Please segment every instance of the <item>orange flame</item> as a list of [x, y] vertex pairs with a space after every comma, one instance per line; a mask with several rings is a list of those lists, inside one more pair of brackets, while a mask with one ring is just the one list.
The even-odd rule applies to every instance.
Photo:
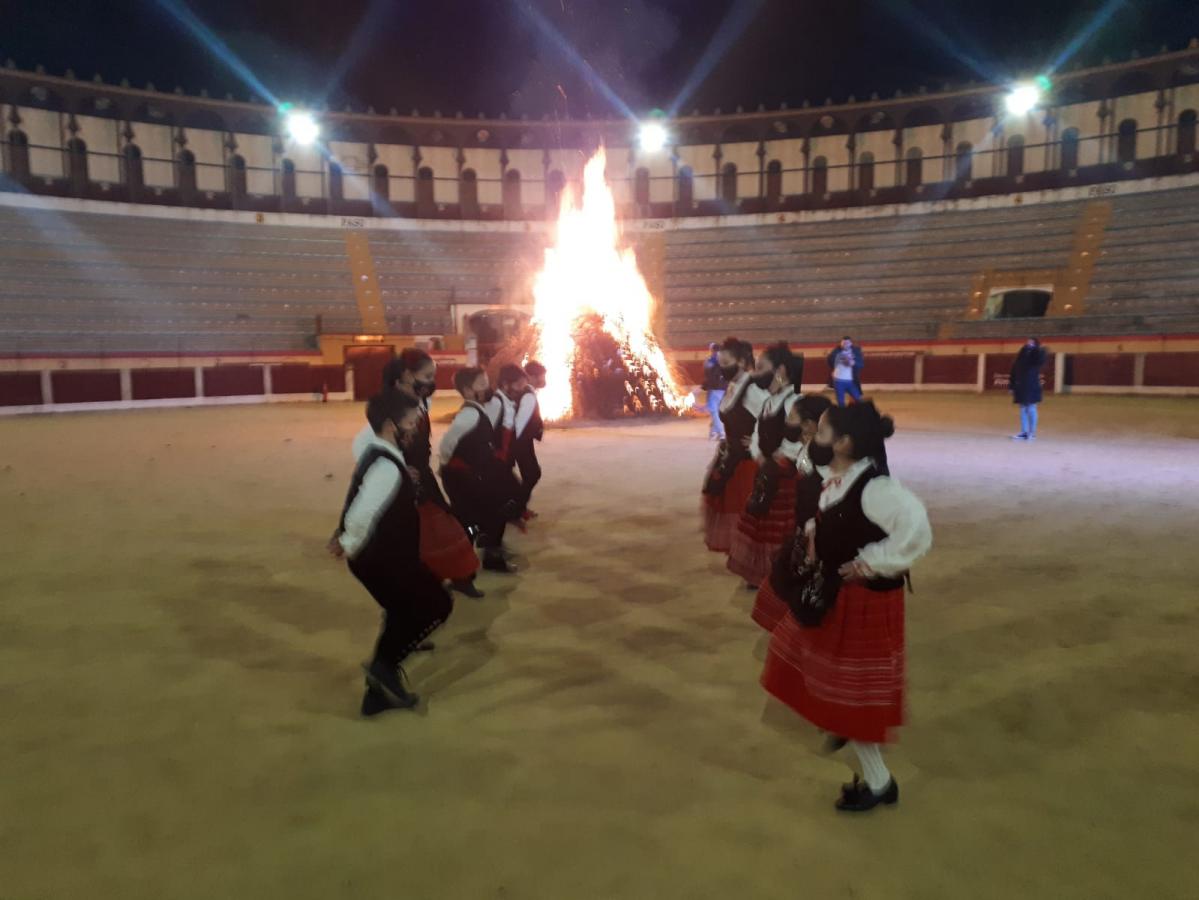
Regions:
[[651, 318], [655, 301], [639, 271], [633, 249], [622, 245], [613, 194], [605, 179], [605, 155], [603, 147], [585, 164], [582, 199], [577, 204], [570, 186], [563, 193], [554, 245], [546, 249], [544, 266], [533, 282], [534, 306], [533, 324], [538, 328], [538, 359], [547, 369], [547, 387], [539, 392], [540, 409], [548, 421], [569, 417], [572, 411], [572, 368], [575, 349], [574, 326], [579, 317], [592, 313], [600, 317], [604, 330], [640, 364], [653, 370], [662, 381], [664, 400], [670, 409], [681, 414], [693, 405], [693, 397], [681, 389], [652, 330]]

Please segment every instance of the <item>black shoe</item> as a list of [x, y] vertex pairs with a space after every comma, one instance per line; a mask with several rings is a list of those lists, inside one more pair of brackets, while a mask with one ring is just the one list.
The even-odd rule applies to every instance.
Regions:
[[413, 709], [419, 702], [419, 696], [408, 691], [403, 682], [403, 670], [400, 666], [391, 667], [375, 659], [368, 665], [363, 666], [368, 686], [381, 695], [396, 709]]
[[886, 805], [895, 805], [899, 800], [898, 785], [893, 776], [883, 793], [877, 794], [865, 783], [856, 779], [850, 790], [843, 789], [842, 795], [836, 802], [836, 808], [840, 811], [858, 812], [867, 811], [881, 804]]
[[510, 563], [508, 561], [500, 551], [489, 551], [484, 557], [482, 566], [485, 570], [505, 574], [514, 574], [518, 571], [517, 567]]
[[451, 581], [450, 585], [453, 590], [475, 599], [481, 599], [485, 597], [485, 593], [477, 587], [473, 577], [472, 578], [463, 580]]
[[360, 711], [361, 716], [365, 718], [371, 718], [388, 711], [408, 708], [399, 706], [390, 701], [385, 695], [368, 685], [364, 693]]

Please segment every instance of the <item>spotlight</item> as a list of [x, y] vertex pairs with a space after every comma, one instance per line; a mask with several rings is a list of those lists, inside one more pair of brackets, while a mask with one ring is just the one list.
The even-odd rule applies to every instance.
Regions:
[[291, 109], [289, 103], [280, 108], [284, 116], [284, 123], [286, 132], [292, 140], [301, 145], [309, 145], [315, 142], [320, 134], [320, 128], [315, 118], [308, 112], [301, 110]]
[[1036, 83], [1023, 83], [1015, 86], [1006, 96], [1005, 103], [1008, 113], [1015, 116], [1023, 116], [1035, 109], [1042, 99], [1042, 90]]
[[661, 150], [667, 144], [669, 137], [667, 130], [664, 125], [658, 122], [648, 122], [641, 125], [639, 133], [639, 145], [641, 150], [648, 153], [655, 153]]

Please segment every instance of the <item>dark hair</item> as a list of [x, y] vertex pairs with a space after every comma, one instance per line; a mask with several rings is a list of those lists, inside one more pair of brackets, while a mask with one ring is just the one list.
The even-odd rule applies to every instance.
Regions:
[[803, 356], [795, 356], [785, 342], [780, 342], [769, 347], [763, 352], [763, 356], [768, 360], [773, 368], [784, 367], [789, 383], [796, 386], [802, 384], [803, 368]]
[[708, 347], [709, 351], [713, 352], [713, 353], [717, 352], [719, 348], [719, 344], [715, 342], [711, 342]]
[[894, 422], [889, 416], [880, 415], [872, 401], [861, 401], [845, 407], [831, 407], [827, 412], [830, 426], [837, 437], [848, 436], [853, 440], [852, 458], [856, 460], [872, 457], [884, 473], [888, 472], [884, 442], [894, 434]]
[[752, 346], [749, 342], [730, 336], [724, 340], [718, 349], [732, 355], [737, 361], [742, 363], [748, 368], [752, 368], [754, 364], [754, 360]]
[[852, 341], [852, 337], [848, 335], [843, 335], [842, 340], [843, 341], [848, 340]]
[[509, 363], [501, 367], [498, 374], [498, 384], [501, 386], [513, 384], [523, 379], [527, 379], [527, 375], [524, 369], [517, 365]]
[[400, 381], [405, 371], [414, 373], [433, 361], [431, 356], [424, 350], [416, 347], [409, 347], [403, 349], [399, 355], [391, 359], [384, 368], [382, 378], [384, 390], [391, 389], [396, 381]]
[[464, 367], [456, 372], [454, 376], [454, 385], [457, 391], [463, 394], [470, 389], [477, 378], [483, 373], [483, 369], [476, 367]]
[[800, 420], [819, 421], [822, 415], [832, 407], [831, 401], [825, 396], [821, 394], [810, 394], [802, 397], [798, 404]]
[[418, 408], [418, 400], [402, 392], [391, 390], [385, 391], [370, 398], [366, 406], [366, 414], [368, 422], [375, 433], [379, 433], [387, 421], [398, 422], [407, 411]]
[[524, 366], [524, 370], [528, 376], [536, 378], [535, 377], [546, 375], [546, 368], [541, 364], [535, 360], [531, 360]]

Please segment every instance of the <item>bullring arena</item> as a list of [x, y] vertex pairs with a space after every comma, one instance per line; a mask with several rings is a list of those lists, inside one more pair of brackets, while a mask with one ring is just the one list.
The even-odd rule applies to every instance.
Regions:
[[[1199, 51], [1193, 48], [1063, 76], [1049, 117], [1002, 118], [998, 86], [832, 107], [681, 119], [675, 156], [640, 156], [619, 122], [579, 124], [571, 146], [549, 146], [540, 123], [327, 114], [325, 152], [289, 144], [267, 107], [152, 92], [14, 70], [0, 72], [6, 173], [0, 211], [0, 461], [0, 696], [6, 725], [0, 751], [0, 896], [23, 900], [70, 897], [765, 898], [1187, 898], [1199, 891], [1197, 596], [1192, 562], [1199, 491], [1199, 166], [1195, 144]], [[914, 568], [907, 606], [908, 722], [887, 761], [904, 790], [903, 804], [858, 818], [835, 815], [827, 787], [845, 777], [845, 760], [819, 755], [820, 736], [758, 686], [768, 638], [749, 618], [754, 597], [703, 544], [697, 503], [713, 447], [698, 413], [551, 425], [540, 448], [539, 518], [508, 539], [521, 575], [480, 574], [485, 599], [459, 597], [434, 650], [407, 665], [424, 698], [420, 708], [362, 721], [355, 706], [378, 610], [325, 549], [353, 467], [350, 444], [387, 360], [407, 346], [427, 348], [438, 364], [434, 443], [457, 407], [452, 373], [489, 356], [536, 315], [529, 287], [554, 239], [558, 196], [602, 141], [617, 213], [655, 303], [652, 325], [683, 385], [698, 385], [709, 339], [785, 340], [806, 358], [804, 390], [825, 391], [825, 353], [848, 331], [867, 349], [862, 387], [897, 424], [889, 465], [929, 509], [934, 549]], [[1006, 373], [1030, 333], [1049, 348], [1038, 442], [1019, 443]], [[1003, 315], [1033, 297], [1043, 316]]]

